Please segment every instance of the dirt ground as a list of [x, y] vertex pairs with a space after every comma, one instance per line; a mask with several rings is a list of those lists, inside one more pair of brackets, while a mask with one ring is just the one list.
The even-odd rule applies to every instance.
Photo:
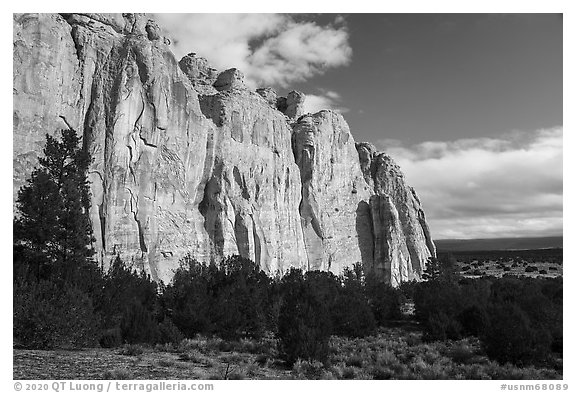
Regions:
[[233, 378], [238, 375], [254, 379], [286, 379], [291, 370], [284, 370], [276, 365], [259, 365], [255, 363], [257, 356], [252, 354], [242, 353], [228, 353], [224, 352], [217, 355], [209, 356], [204, 355], [199, 352], [182, 360], [181, 354], [146, 350], [141, 354], [136, 356], [120, 355], [118, 349], [87, 349], [70, 351], [13, 350], [14, 359], [13, 376], [14, 380], [39, 379], [57, 380], [62, 379], [128, 379], [132, 380], [147, 379], [173, 380], [216, 379]]

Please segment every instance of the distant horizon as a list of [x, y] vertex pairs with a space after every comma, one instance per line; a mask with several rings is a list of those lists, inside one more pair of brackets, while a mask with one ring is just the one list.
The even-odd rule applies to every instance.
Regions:
[[482, 238], [451, 238], [433, 239], [434, 242], [441, 241], [457, 241], [480, 240], [496, 240], [519, 239], [546, 239], [559, 238], [563, 238], [563, 235], [552, 235], [550, 236], [526, 236], [508, 237], [504, 237]]

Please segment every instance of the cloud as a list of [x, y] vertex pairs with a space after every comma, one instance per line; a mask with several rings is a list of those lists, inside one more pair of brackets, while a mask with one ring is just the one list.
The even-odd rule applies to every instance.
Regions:
[[405, 172], [407, 180], [416, 189], [422, 200], [435, 238], [478, 238], [487, 237], [556, 235], [562, 233], [563, 194], [562, 141], [562, 127], [530, 132], [514, 132], [499, 138], [464, 139], [451, 142], [426, 142], [410, 147], [404, 147], [396, 140], [382, 140], [378, 144], [395, 159]]
[[352, 52], [348, 42], [348, 33], [343, 18], [336, 18], [333, 24], [321, 26], [311, 21], [297, 21], [289, 15], [283, 14], [155, 14], [154, 16], [172, 40], [172, 49], [178, 59], [191, 51], [207, 58], [214, 67], [221, 70], [234, 67], [239, 69], [246, 75], [247, 81], [252, 87], [268, 85], [286, 87], [291, 83], [304, 81], [331, 68], [348, 64], [351, 58]]
[[341, 113], [345, 113], [349, 111], [349, 109], [341, 105], [341, 96], [336, 92], [328, 90], [321, 90], [319, 95], [310, 94], [306, 94], [306, 98], [304, 104], [304, 108], [305, 112], [311, 113], [315, 113], [321, 110], [325, 109], [329, 109], [334, 110]]

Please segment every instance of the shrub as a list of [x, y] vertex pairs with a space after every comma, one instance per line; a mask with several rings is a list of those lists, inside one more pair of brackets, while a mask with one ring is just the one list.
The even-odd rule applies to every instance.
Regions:
[[363, 337], [372, 333], [376, 325], [374, 317], [366, 299], [360, 293], [354, 293], [352, 290], [344, 288], [340, 293], [337, 304], [332, 310], [332, 317], [333, 333], [337, 335], [349, 337]]
[[295, 377], [299, 379], [306, 379], [313, 380], [322, 379], [325, 370], [324, 366], [321, 362], [315, 361], [311, 361], [298, 359], [294, 364], [292, 368], [292, 371]]
[[76, 288], [66, 285], [62, 287], [50, 281], [43, 281], [37, 283], [31, 282], [18, 282], [14, 288], [14, 304], [13, 331], [14, 341], [23, 347], [33, 349], [92, 347], [97, 344], [99, 321], [94, 313], [90, 296]]
[[201, 264], [188, 256], [181, 261], [181, 266], [176, 272], [171, 285], [166, 288], [161, 299], [164, 309], [170, 310], [169, 314], [173, 322], [186, 337], [193, 337], [196, 333], [213, 334], [230, 339], [235, 339], [247, 336], [260, 337], [269, 325], [267, 318], [275, 313], [271, 309], [273, 305], [270, 278], [253, 262], [239, 256], [227, 257], [219, 266]]
[[159, 328], [152, 314], [138, 302], [135, 301], [128, 305], [127, 305], [121, 319], [120, 326], [122, 337], [124, 341], [131, 344], [140, 343], [149, 343], [153, 344], [157, 342], [159, 337]]
[[103, 375], [103, 379], [106, 380], [129, 380], [133, 379], [132, 375], [131, 374], [128, 370], [124, 369], [120, 369], [116, 368], [116, 369], [106, 371]]
[[101, 348], [114, 348], [120, 346], [122, 343], [122, 336], [120, 328], [114, 328], [112, 329], [108, 329], [103, 332], [99, 341]]
[[[137, 306], [139, 313], [150, 314], [151, 318], [155, 320], [152, 316], [158, 310], [158, 286], [150, 277], [143, 272], [138, 272], [134, 269], [127, 266], [121, 258], [117, 256], [112, 263], [110, 267], [103, 277], [102, 290], [98, 297], [97, 306], [98, 311], [103, 317], [104, 326], [109, 329], [120, 327], [121, 323], [128, 323], [127, 319], [135, 316], [126, 314], [137, 311], [129, 309]], [[127, 332], [122, 330], [123, 339], [127, 340]], [[150, 326], [136, 326], [137, 329], [150, 328]], [[154, 335], [149, 338], [154, 339], [158, 338]], [[133, 337], [127, 341], [133, 341]], [[148, 325], [153, 322], [147, 321]]]
[[303, 277], [301, 271], [293, 269], [282, 279], [283, 292], [284, 296], [280, 310], [278, 326], [278, 335], [280, 346], [281, 356], [290, 365], [294, 364], [297, 359], [325, 361], [329, 352], [329, 340], [331, 329], [330, 314], [308, 282]]
[[141, 345], [133, 344], [129, 344], [125, 345], [120, 349], [118, 353], [121, 355], [130, 356], [138, 356], [143, 354], [144, 353], [144, 349]]
[[490, 323], [482, 336], [482, 342], [487, 355], [491, 358], [503, 364], [507, 362], [517, 365], [524, 365], [545, 359], [548, 356], [551, 342], [551, 338], [548, 332], [544, 330], [537, 330], [533, 328], [527, 315], [521, 308], [514, 304], [504, 303], [504, 304], [493, 306], [490, 310]]
[[[396, 289], [390, 286], [380, 282], [370, 276], [368, 276], [366, 280], [366, 292], [369, 304], [375, 321], [378, 326], [384, 326], [388, 325], [390, 321], [397, 320], [402, 317], [401, 308], [401, 296], [405, 299], [406, 297], [401, 293], [402, 289]], [[401, 287], [406, 291], [410, 291], [408, 282]]]
[[158, 334], [159, 332], [158, 342], [162, 344], [166, 344], [170, 343], [177, 344], [181, 342], [184, 338], [184, 336], [182, 333], [172, 321], [168, 316], [158, 325]]
[[457, 317], [460, 324], [462, 328], [462, 332], [466, 335], [478, 336], [482, 333], [489, 323], [489, 318], [487, 313], [485, 309], [481, 306], [475, 304], [468, 307], [461, 312]]
[[425, 341], [434, 341], [438, 340], [442, 341], [448, 339], [459, 339], [461, 336], [461, 331], [462, 329], [458, 321], [441, 312], [430, 314], [430, 316], [426, 324], [426, 329], [422, 339]]

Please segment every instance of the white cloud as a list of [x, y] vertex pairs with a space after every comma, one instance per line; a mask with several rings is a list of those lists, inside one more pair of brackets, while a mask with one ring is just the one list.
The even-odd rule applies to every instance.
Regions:
[[248, 82], [252, 87], [270, 85], [286, 87], [293, 82], [303, 81], [330, 68], [346, 65], [350, 60], [352, 52], [348, 42], [348, 33], [342, 19], [331, 25], [321, 26], [313, 22], [297, 22], [290, 15], [282, 14], [158, 14], [153, 15], [164, 29], [166, 35], [172, 38], [172, 49], [178, 59], [190, 52], [195, 52], [199, 55], [207, 58], [214, 67], [221, 70], [234, 67], [240, 69], [246, 76]]
[[345, 113], [349, 111], [349, 109], [342, 106], [341, 103], [341, 99], [340, 95], [336, 92], [328, 90], [321, 90], [319, 95], [310, 94], [306, 94], [306, 98], [304, 104], [304, 108], [305, 112], [310, 113], [315, 113], [321, 110], [325, 109], [329, 109], [334, 110], [341, 113]]
[[562, 233], [563, 192], [562, 143], [562, 127], [532, 132], [517, 132], [498, 138], [464, 139], [451, 142], [427, 142], [407, 148], [395, 141], [384, 140], [379, 143], [398, 163], [406, 174], [407, 181], [415, 188], [421, 197], [435, 238], [467, 238], [540, 235]]

